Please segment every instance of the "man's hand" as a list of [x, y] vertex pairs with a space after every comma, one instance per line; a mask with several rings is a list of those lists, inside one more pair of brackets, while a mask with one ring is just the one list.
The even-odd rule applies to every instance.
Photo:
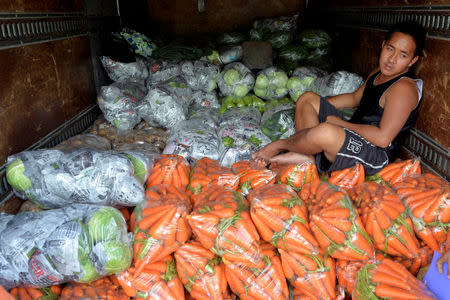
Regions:
[[447, 276], [449, 280], [450, 278], [450, 250], [449, 250], [441, 256], [437, 261], [436, 263], [438, 271], [442, 274], [443, 272], [443, 264], [446, 263], [447, 263]]

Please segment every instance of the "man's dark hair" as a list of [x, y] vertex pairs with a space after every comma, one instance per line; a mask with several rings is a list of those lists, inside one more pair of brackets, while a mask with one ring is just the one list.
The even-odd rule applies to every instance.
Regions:
[[414, 52], [414, 56], [418, 56], [422, 55], [422, 52], [424, 47], [426, 35], [426, 31], [422, 25], [415, 21], [410, 20], [404, 21], [393, 25], [388, 32], [385, 39], [387, 42], [395, 32], [400, 32], [411, 36], [414, 40], [416, 44], [416, 48]]

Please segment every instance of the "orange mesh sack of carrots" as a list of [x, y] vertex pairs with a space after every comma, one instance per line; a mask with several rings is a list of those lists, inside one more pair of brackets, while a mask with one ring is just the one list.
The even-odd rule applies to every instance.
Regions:
[[342, 170], [332, 172], [328, 182], [335, 185], [347, 190], [353, 187], [359, 183], [365, 182], [365, 175], [364, 168], [361, 163], [357, 163], [353, 166]]
[[421, 175], [421, 168], [419, 159], [408, 159], [410, 160], [397, 161], [389, 164], [381, 170], [373, 177], [370, 178], [377, 180], [376, 179], [378, 175], [382, 180], [391, 186], [396, 183], [400, 182], [406, 177], [413, 175]]
[[147, 187], [149, 187], [160, 184], [174, 185], [176, 187], [184, 191], [189, 183], [189, 179], [190, 167], [189, 163], [181, 156], [170, 154], [162, 154], [159, 159], [156, 160], [153, 168], [150, 175], [146, 181]]
[[[374, 256], [374, 248], [357, 212], [350, 199], [347, 193], [342, 189], [325, 182], [314, 183], [304, 186], [300, 192], [300, 197], [303, 199], [307, 193], [309, 196], [307, 202], [311, 203], [308, 207], [309, 215], [310, 228], [322, 248], [327, 250], [330, 255], [336, 259], [353, 260], [366, 260]], [[310, 192], [304, 192], [307, 188]]]
[[251, 209], [250, 211], [252, 219], [262, 239], [281, 249], [298, 252], [306, 254], [318, 254], [320, 251], [319, 245], [315, 238], [309, 229], [306, 208], [303, 202], [298, 196], [296, 192], [289, 186], [284, 184], [269, 184], [253, 190], [249, 193], [248, 198], [251, 204]]
[[314, 180], [318, 180], [319, 176], [315, 164], [309, 163], [300, 163], [302, 164], [279, 165], [275, 166], [271, 166], [270, 169], [278, 174], [277, 179], [278, 183], [289, 184], [292, 188], [297, 189], [301, 188], [304, 184], [310, 183]]
[[157, 300], [185, 300], [184, 288], [177, 274], [175, 261], [171, 256], [167, 256], [159, 261], [159, 262], [146, 264], [142, 272], [136, 274], [136, 269], [132, 267], [118, 275], [117, 276], [119, 283], [127, 295], [127, 296], [142, 300], [146, 299]]
[[211, 251], [205, 248], [198, 241], [192, 241], [185, 244], [176, 251], [174, 255], [175, 256], [177, 271], [182, 282], [186, 289], [194, 299], [204, 300], [205, 299], [221, 300], [229, 298], [227, 290], [228, 285], [225, 276], [223, 263], [221, 265], [221, 259]]
[[[12, 299], [21, 300], [34, 300], [38, 299], [42, 300], [47, 299], [60, 299], [61, 291], [61, 285], [55, 285], [50, 287], [40, 288], [26, 287], [22, 286], [16, 287], [10, 290], [10, 295], [12, 295]], [[5, 298], [0, 293], [0, 299], [4, 300]], [[71, 298], [74, 299], [76, 298]]]
[[194, 207], [194, 211], [187, 217], [193, 232], [197, 239], [203, 246], [222, 258], [225, 264], [237, 262], [249, 267], [261, 267], [264, 265], [261, 252], [258, 233], [250, 217], [247, 202], [240, 193], [233, 191], [228, 188], [211, 186], [208, 190], [200, 194], [207, 192], [212, 188], [221, 191], [229, 189], [232, 193], [215, 193], [214, 198], [205, 198], [198, 201]]
[[236, 294], [243, 300], [250, 300], [254, 299], [265, 300], [285, 300], [289, 299], [289, 293], [288, 288], [282, 267], [280, 257], [279, 257], [276, 249], [268, 243], [263, 242], [261, 245], [262, 251], [264, 255], [264, 266], [260, 268], [250, 268], [239, 264], [238, 262], [225, 265], [225, 271], [226, 277], [232, 291]]
[[400, 264], [391, 260], [386, 258], [377, 263], [369, 262], [362, 267], [358, 272], [352, 298], [357, 300], [376, 299], [415, 299], [420, 300], [427, 299], [437, 299], [432, 292], [427, 289], [424, 283], [417, 279]]
[[134, 240], [133, 244], [134, 256], [134, 262], [137, 274], [141, 272], [146, 264], [156, 262], [174, 252], [180, 246], [190, 239], [191, 231], [186, 219], [187, 215], [191, 209], [190, 201], [185, 193], [173, 185], [156, 185], [146, 190], [146, 200], [138, 205], [134, 212], [136, 220], [136, 228], [134, 232]]
[[221, 166], [217, 160], [213, 160], [205, 157], [199, 160], [192, 166], [190, 176], [190, 180], [188, 188], [191, 192], [195, 195], [203, 191], [208, 184], [212, 184], [229, 187], [234, 190], [237, 190], [239, 185], [239, 176], [233, 173], [231, 169]]
[[399, 196], [388, 187], [374, 182], [367, 182], [358, 185], [348, 191], [348, 193], [353, 202], [358, 208], [364, 226], [368, 234], [374, 239], [374, 247], [393, 256], [403, 256], [411, 259], [412, 258], [419, 255], [419, 244], [415, 236], [411, 220], [406, 209]]
[[450, 229], [450, 184], [446, 181], [430, 173], [426, 173], [422, 175], [405, 177], [402, 181], [394, 184], [393, 187], [411, 213], [410, 217], [413, 221], [414, 229], [418, 237], [422, 239], [430, 248], [441, 253], [444, 249], [447, 238], [447, 234]]
[[341, 286], [351, 295], [353, 292], [353, 290], [356, 280], [357, 273], [362, 266], [364, 265], [364, 261], [356, 261], [336, 260], [336, 273], [338, 281], [339, 286]]
[[61, 292], [61, 296], [57, 299], [64, 300], [82, 300], [86, 299], [99, 300], [126, 300], [130, 299], [124, 292], [115, 276], [108, 276], [95, 281], [89, 284], [85, 284], [81, 283], [71, 282], [64, 286]]
[[247, 195], [251, 189], [254, 189], [263, 185], [275, 182], [277, 173], [273, 171], [268, 169], [262, 164], [255, 161], [245, 160], [237, 162], [232, 165], [232, 170], [239, 176], [239, 180], [240, 188], [243, 194]]
[[297, 298], [295, 299], [336, 299], [336, 293], [335, 288], [336, 282], [335, 265], [334, 260], [330, 257], [325, 257], [321, 255], [308, 255], [292, 252], [288, 252], [282, 249], [278, 249], [281, 257], [282, 266], [285, 276], [293, 287]]

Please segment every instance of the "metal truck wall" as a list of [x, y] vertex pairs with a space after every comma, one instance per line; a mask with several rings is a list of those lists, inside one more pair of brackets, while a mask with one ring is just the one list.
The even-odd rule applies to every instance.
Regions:
[[273, 0], [269, 1], [253, 0], [196, 0], [174, 1], [148, 0], [128, 0], [126, 1], [121, 1], [120, 9], [122, 18], [126, 24], [129, 24], [145, 32], [150, 31], [171, 34], [221, 33], [222, 32], [237, 29], [248, 28], [253, 20], [257, 18], [274, 17], [285, 15], [291, 15], [303, 10], [304, 6], [304, 0]]
[[414, 19], [422, 23], [428, 32], [424, 55], [415, 68], [416, 76], [424, 80], [424, 91], [418, 119], [415, 128], [448, 150], [450, 146], [450, 102], [448, 96], [450, 92], [449, 80], [450, 64], [449, 56], [450, 46], [450, 6], [446, 0], [438, 1], [414, 1], [414, 5], [406, 5], [404, 1], [330, 1], [334, 11], [339, 40], [337, 60], [341, 67], [366, 76], [377, 67], [378, 55], [387, 29], [390, 24], [407, 19]]
[[32, 145], [94, 103], [96, 94], [95, 84], [102, 80], [98, 71], [96, 37], [92, 24], [100, 24], [102, 20], [99, 16], [111, 2], [114, 8], [107, 10], [107, 14], [117, 13], [114, 1], [104, 0], [90, 1], [74, 0], [19, 1], [11, 0], [0, 0], [0, 80], [1, 84], [0, 95], [0, 166], [4, 163], [7, 156], [25, 149]]

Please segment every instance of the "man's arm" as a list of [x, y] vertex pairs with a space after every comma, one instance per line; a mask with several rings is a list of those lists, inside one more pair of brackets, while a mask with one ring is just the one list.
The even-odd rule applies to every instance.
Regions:
[[389, 88], [384, 95], [385, 99], [384, 111], [379, 126], [366, 125], [349, 123], [334, 116], [327, 117], [327, 122], [347, 128], [355, 132], [363, 137], [374, 145], [383, 148], [387, 147], [397, 135], [406, 122], [411, 112], [416, 106], [418, 102], [418, 97], [416, 85], [412, 80], [406, 79], [402, 79]]

